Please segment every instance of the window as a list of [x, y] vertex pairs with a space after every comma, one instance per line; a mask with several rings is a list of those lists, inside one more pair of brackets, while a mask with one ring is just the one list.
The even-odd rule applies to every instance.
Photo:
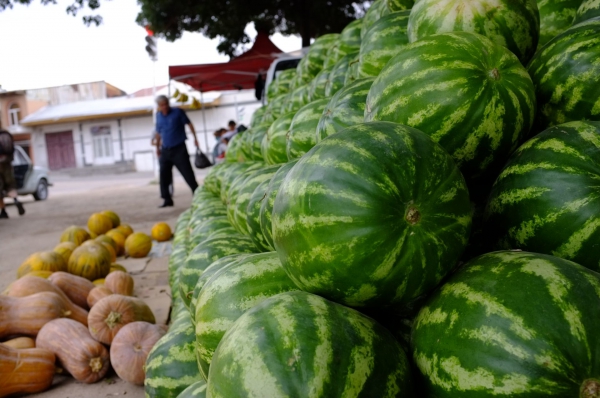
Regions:
[[111, 158], [112, 160], [113, 154], [112, 142], [111, 135], [110, 126], [93, 126], [91, 129], [93, 143], [94, 155], [95, 159], [106, 158]]
[[16, 126], [18, 126], [20, 121], [20, 109], [18, 104], [12, 103], [14, 104], [11, 104], [8, 111], [9, 115], [9, 125]]

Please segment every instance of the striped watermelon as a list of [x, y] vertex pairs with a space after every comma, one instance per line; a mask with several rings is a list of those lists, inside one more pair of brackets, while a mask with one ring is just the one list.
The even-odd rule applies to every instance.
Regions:
[[310, 76], [309, 81], [317, 75], [323, 68], [324, 63], [330, 49], [335, 42], [339, 40], [340, 34], [331, 33], [323, 35], [317, 38], [311, 46], [306, 56], [305, 55], [306, 62], [304, 63], [302, 72], [303, 76]]
[[251, 119], [250, 126], [253, 126], [261, 123], [262, 119], [263, 116], [266, 110], [266, 106], [262, 106], [254, 111], [254, 112]]
[[407, 27], [410, 11], [395, 12], [382, 17], [372, 25], [365, 35], [362, 42], [359, 55], [360, 59], [359, 72], [361, 76], [366, 77], [372, 76], [376, 78], [389, 60], [402, 51], [403, 48], [408, 44]]
[[314, 76], [309, 73], [307, 63], [308, 65], [308, 57], [304, 56], [299, 62], [296, 68], [296, 74], [292, 81], [290, 88], [291, 88], [291, 92], [298, 88], [309, 83]]
[[298, 289], [285, 272], [276, 252], [268, 252], [249, 256], [223, 267], [212, 276], [203, 286], [197, 301], [195, 317], [197, 350], [200, 368], [203, 374], [207, 376], [214, 352], [225, 333], [242, 314], [270, 297], [282, 293]]
[[188, 250], [186, 242], [182, 242], [178, 243], [173, 243], [173, 248], [171, 253], [169, 257], [168, 268], [169, 280], [168, 280], [172, 298], [172, 303], [176, 300], [179, 295], [179, 269], [185, 264], [185, 260], [188, 254]]
[[356, 311], [305, 292], [288, 292], [271, 297], [242, 315], [225, 334], [212, 359], [207, 388], [208, 396], [214, 398], [265, 398], [303, 397], [326, 398], [357, 397], [414, 397], [409, 363], [403, 350], [388, 331], [371, 319]]
[[267, 102], [269, 102], [273, 100], [279, 95], [278, 90], [279, 92], [279, 83], [278, 79], [274, 79], [268, 86], [265, 94]]
[[254, 243], [257, 249], [261, 252], [273, 251], [275, 249], [267, 241], [262, 231], [260, 211], [264, 200], [266, 200], [266, 195], [268, 187], [272, 179], [273, 178], [264, 181], [258, 185], [252, 194], [247, 209], [247, 221], [246, 219], [250, 237]]
[[235, 221], [236, 224], [244, 235], [250, 235], [247, 223], [247, 209], [254, 191], [258, 185], [265, 181], [269, 181], [282, 165], [272, 165], [259, 170], [255, 171], [245, 180], [244, 184], [239, 191], [235, 204], [233, 204]]
[[191, 385], [179, 394], [176, 398], [206, 398], [206, 386], [207, 388], [206, 382], [203, 380], [195, 383]]
[[194, 230], [197, 226], [203, 223], [207, 220], [217, 217], [226, 216], [227, 214], [226, 209], [222, 202], [215, 196], [214, 199], [209, 201], [207, 200], [203, 206], [197, 208], [192, 215], [188, 225], [190, 232]]
[[376, 22], [382, 17], [386, 15], [391, 12], [387, 6], [387, 0], [375, 0], [365, 14], [361, 28], [361, 39], [365, 39], [364, 38], [367, 32], [375, 22]]
[[224, 228], [217, 230], [213, 232], [208, 236], [206, 240], [226, 238], [228, 238], [232, 236], [238, 236], [239, 232], [232, 226], [230, 227]]
[[573, 23], [574, 25], [593, 18], [600, 16], [600, 2], [597, 0], [584, 0], [581, 4], [576, 13]]
[[326, 84], [325, 89], [325, 97], [329, 98], [339, 91], [344, 86], [347, 72], [349, 64], [352, 59], [356, 57], [355, 52], [350, 54], [346, 55], [335, 65], [330, 73], [329, 78]]
[[272, 212], [276, 196], [283, 181], [292, 168], [297, 162], [297, 161], [292, 161], [283, 165], [271, 180], [266, 190], [265, 197], [261, 204], [260, 213], [260, 220], [261, 230], [266, 243], [267, 248], [274, 250], [274, 245], [272, 231]]
[[219, 238], [207, 240], [196, 246], [188, 255], [183, 266], [179, 270], [179, 293], [185, 305], [189, 308], [194, 288], [203, 271], [212, 263], [220, 258], [234, 254], [247, 253], [252, 253], [256, 251], [253, 242], [247, 237], [240, 234], [236, 235], [232, 235], [226, 238]]
[[348, 85], [359, 78], [360, 57], [357, 53], [354, 58], [350, 60], [347, 71], [344, 84]]
[[374, 78], [370, 77], [357, 80], [349, 84], [339, 91], [334, 96], [329, 102], [323, 112], [316, 129], [316, 141], [319, 142], [327, 137], [348, 127], [361, 123], [364, 119], [366, 99], [373, 82]]
[[357, 19], [346, 26], [342, 31], [339, 38], [340, 42], [340, 52], [345, 55], [351, 54], [359, 51], [361, 42], [360, 32], [361, 32], [363, 20], [361, 19]]
[[598, 62], [598, 55], [600, 51], [600, 18], [596, 18], [572, 27], [550, 41], [539, 51], [531, 62], [528, 68], [535, 87], [539, 110], [536, 128], [541, 131], [551, 126], [571, 121], [586, 120], [600, 120], [600, 66]]
[[289, 93], [291, 90], [291, 86], [292, 80], [296, 74], [296, 69], [288, 69], [282, 71], [278, 73], [277, 77], [278, 85], [278, 89], [277, 93], [279, 97], [280, 96]]
[[388, 122], [374, 122], [352, 126], [322, 141], [293, 167], [281, 185], [275, 201], [272, 217], [273, 240], [284, 267], [297, 285], [303, 289], [349, 306], [364, 307], [400, 306], [432, 289], [455, 265], [467, 243], [471, 224], [471, 207], [464, 179], [449, 155], [426, 135], [416, 129]]
[[159, 340], [149, 353], [145, 366], [145, 394], [147, 398], [175, 398], [190, 385], [204, 379], [198, 369], [195, 352], [196, 348], [194, 329], [189, 312], [185, 310], [180, 311], [166, 334]]
[[536, 0], [473, 0], [466, 2], [462, 0], [419, 0], [412, 9], [408, 24], [408, 35], [411, 43], [438, 33], [462, 31], [477, 33], [487, 37], [497, 44], [506, 47], [512, 52], [525, 64], [529, 61], [535, 52], [539, 41], [540, 17]]
[[415, 1], [413, 0], [387, 0], [387, 5], [390, 11], [392, 12], [396, 12], [406, 10], [410, 10], [414, 5]]
[[325, 98], [325, 90], [328, 80], [329, 82], [332, 66], [331, 68], [320, 71], [310, 84], [308, 92], [308, 99], [310, 103], [316, 100]]
[[[241, 150], [243, 143], [243, 135], [237, 134], [229, 140], [227, 147], [227, 150], [225, 154], [225, 161], [234, 163], [239, 162], [243, 162], [247, 160], [244, 156]], [[262, 119], [264, 120], [266, 116], [266, 111]]]
[[211, 167], [208, 173], [204, 179], [204, 186], [203, 184], [204, 189], [214, 195], [218, 195], [220, 192], [220, 181], [221, 175], [227, 168], [230, 163], [226, 163], [224, 162]]
[[540, 48], [553, 38], [561, 33], [572, 25], [575, 16], [582, 0], [544, 0], [538, 2], [540, 18], [540, 37], [538, 45], [538, 48]]
[[244, 188], [246, 180], [254, 173], [258, 171], [263, 169], [261, 168], [257, 170], [248, 170], [239, 175], [232, 183], [229, 190], [227, 194], [227, 216], [229, 221], [232, 225], [238, 232], [243, 233], [244, 229], [239, 225], [237, 223], [235, 216], [235, 204], [242, 188]]
[[208, 219], [197, 225], [195, 227], [190, 233], [188, 240], [188, 251], [191, 251], [196, 246], [206, 240], [209, 235], [218, 230], [231, 227], [231, 223], [229, 221], [227, 216], [220, 216]]
[[316, 143], [316, 129], [323, 112], [330, 99], [321, 99], [310, 103], [301, 108], [296, 114], [293, 119], [287, 136], [286, 149], [288, 159], [291, 160], [299, 158], [311, 149]]
[[323, 64], [323, 70], [327, 69], [331, 70], [333, 67], [346, 53], [340, 49], [341, 43], [341, 35], [334, 41], [328, 51], [327, 55]]
[[221, 184], [221, 192], [220, 197], [223, 203], [227, 204], [229, 190], [234, 180], [242, 174], [248, 171], [257, 170], [265, 166], [264, 162], [245, 162], [243, 163], [238, 163], [235, 167], [233, 166], [229, 168], [227, 173], [224, 173]]
[[307, 85], [303, 85], [293, 91], [289, 99], [286, 109], [284, 109], [284, 113], [293, 112], [297, 112], [301, 108], [308, 103], [308, 92], [309, 88]]
[[533, 85], [527, 72], [515, 56], [503, 47], [495, 44], [483, 36], [466, 32], [453, 32], [428, 37], [417, 43], [412, 43], [390, 61], [373, 84], [367, 98], [366, 121], [375, 120], [391, 121], [417, 128], [430, 136], [450, 153], [469, 183], [476, 179], [490, 180], [486, 173], [492, 174], [503, 165], [509, 155], [529, 132], [535, 117], [536, 103]]
[[412, 334], [413, 357], [425, 379], [423, 396], [442, 398], [471, 397], [556, 398], [597, 397], [600, 386], [598, 375], [600, 360], [598, 355], [597, 322], [600, 316], [600, 275], [571, 262], [550, 256], [525, 252], [494, 252], [472, 260], [435, 293], [417, 317]]
[[572, 122], [550, 128], [521, 146], [513, 155], [495, 183], [490, 196], [486, 211], [487, 237], [497, 242], [500, 248], [519, 249], [552, 255], [576, 262], [596, 271], [600, 271], [600, 197], [598, 189], [600, 178], [600, 122]]
[[282, 115], [270, 126], [262, 140], [261, 149], [263, 160], [268, 164], [279, 164], [286, 163], [288, 160], [286, 148], [287, 137], [286, 137], [293, 118], [296, 112], [290, 112]]
[[256, 126], [244, 132], [243, 134], [247, 135], [247, 141], [249, 144], [250, 152], [249, 161], [264, 161], [262, 154], [261, 147], [263, 138], [266, 134], [271, 124], [272, 123], [267, 123]]

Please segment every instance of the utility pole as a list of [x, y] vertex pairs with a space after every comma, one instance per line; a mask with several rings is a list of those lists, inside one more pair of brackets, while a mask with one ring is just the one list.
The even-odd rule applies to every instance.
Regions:
[[[156, 105], [154, 101], [156, 97], [156, 72], [157, 50], [157, 42], [151, 27], [147, 25], [145, 28], [147, 34], [145, 40], [147, 44], [145, 48], [152, 62], [152, 75], [153, 79], [152, 94], [152, 116], [153, 134], [156, 134], [155, 128], [156, 124], [156, 119], [157, 109]], [[159, 177], [159, 169], [155, 163], [154, 171], [155, 177]]]

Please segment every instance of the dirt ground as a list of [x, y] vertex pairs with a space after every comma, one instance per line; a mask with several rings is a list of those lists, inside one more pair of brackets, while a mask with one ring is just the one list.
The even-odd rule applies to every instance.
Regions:
[[[179, 175], [175, 177], [175, 207], [163, 209], [156, 208], [161, 203], [158, 186], [152, 173], [130, 173], [121, 175], [105, 176], [71, 177], [60, 175], [52, 176], [55, 186], [51, 186], [48, 201], [36, 202], [27, 197], [23, 197], [27, 214], [20, 218], [14, 206], [8, 205], [9, 220], [0, 220], [0, 291], [4, 290], [16, 277], [16, 269], [28, 255], [37, 251], [52, 250], [58, 242], [62, 231], [70, 225], [86, 226], [88, 217], [94, 212], [110, 209], [118, 213], [122, 221], [131, 225], [135, 230], [150, 233], [151, 227], [158, 221], [167, 222], [173, 229], [178, 215], [190, 206], [192, 193]], [[167, 283], [167, 266], [169, 245], [155, 245], [152, 258], [137, 260], [117, 260], [133, 275], [136, 285], [135, 294], [146, 300], [155, 313], [158, 322], [165, 322], [168, 314], [169, 295]], [[53, 388], [47, 392], [30, 396], [49, 398], [87, 398], [125, 396], [135, 398], [144, 396], [143, 387], [137, 387], [122, 381], [111, 371], [108, 377], [93, 385], [83, 385], [66, 376], [56, 376]], [[201, 171], [196, 175], [200, 185], [205, 172]]]

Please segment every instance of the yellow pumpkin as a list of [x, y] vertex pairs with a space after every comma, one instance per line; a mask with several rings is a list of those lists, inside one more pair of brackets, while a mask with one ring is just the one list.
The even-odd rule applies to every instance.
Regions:
[[117, 228], [126, 238], [134, 232], [134, 231], [130, 225], [124, 223], [120, 225]]
[[121, 271], [126, 273], [128, 272], [126, 268], [123, 266], [119, 264], [111, 264], [110, 268], [110, 272], [108, 273], [111, 273], [115, 271]]
[[170, 240], [172, 235], [171, 229], [167, 223], [161, 222], [156, 224], [152, 227], [151, 234], [152, 238], [159, 242], [162, 242]]
[[122, 233], [120, 229], [116, 228], [109, 231], [105, 234], [107, 236], [111, 238], [115, 243], [117, 247], [117, 256], [122, 256], [125, 252], [125, 244], [126, 236]]
[[130, 257], [137, 258], [141, 258], [146, 257], [152, 248], [152, 240], [149, 236], [141, 232], [137, 232], [132, 234], [126, 239], [125, 246], [126, 252]]
[[105, 283], [105, 278], [101, 278], [94, 280], [92, 283], [96, 286], [103, 286]]
[[113, 211], [109, 210], [106, 210], [101, 212], [101, 214], [103, 214], [110, 218], [112, 222], [112, 228], [117, 228], [120, 224], [120, 217]]
[[66, 264], [68, 261], [72, 253], [77, 247], [76, 243], [70, 242], [63, 242], [59, 244], [52, 250], [59, 254], [64, 258]]
[[98, 236], [104, 234], [113, 228], [112, 221], [108, 216], [101, 213], [94, 213], [89, 217], [87, 225], [90, 232], [95, 234]]
[[38, 252], [31, 255], [18, 267], [17, 274], [18, 278], [22, 277], [32, 271], [49, 271], [53, 272], [60, 271], [67, 271], [67, 264], [61, 255], [53, 251], [48, 251], [46, 252]]
[[35, 270], [37, 271], [32, 271], [28, 272], [25, 276], [33, 276], [40, 277], [46, 279], [48, 279], [53, 273], [52, 271], [40, 270]]
[[90, 234], [84, 229], [80, 227], [74, 226], [69, 226], [63, 233], [60, 238], [60, 242], [73, 242], [75, 245], [80, 246], [84, 242], [90, 239]]
[[90, 242], [77, 248], [72, 254], [68, 264], [68, 272], [75, 275], [83, 277], [91, 281], [101, 278], [103, 278], [110, 272], [111, 258], [111, 254], [107, 248], [101, 244], [96, 242]]
[[114, 239], [113, 239], [105, 234], [98, 236], [95, 240], [95, 241], [104, 245], [108, 248], [111, 253], [114, 253], [115, 259], [112, 261], [115, 262], [118, 255], [119, 247]]

